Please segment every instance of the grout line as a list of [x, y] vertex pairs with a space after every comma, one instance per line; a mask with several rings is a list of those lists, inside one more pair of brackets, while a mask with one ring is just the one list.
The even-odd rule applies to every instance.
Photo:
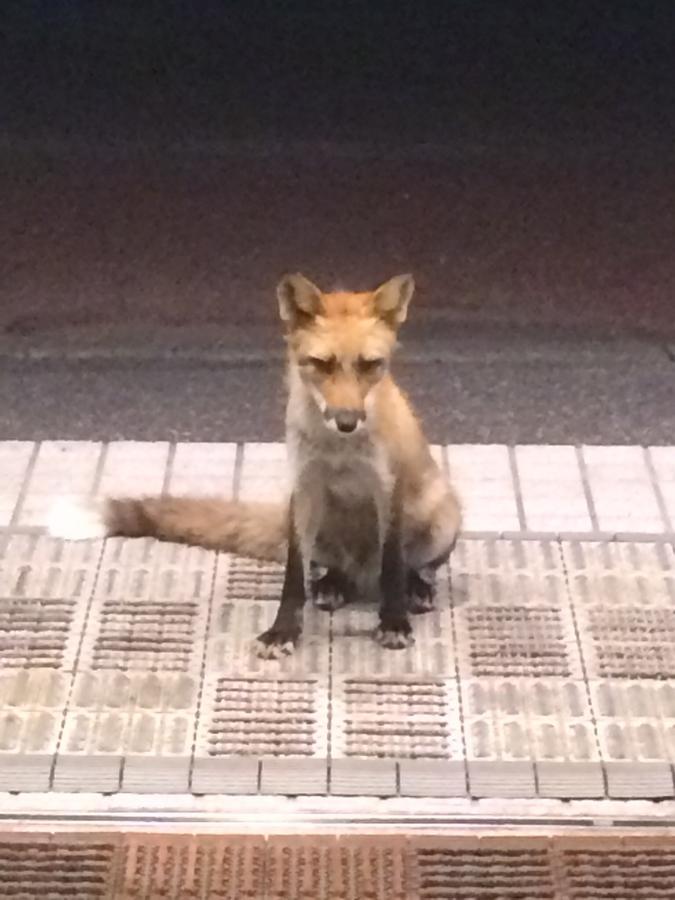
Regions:
[[514, 446], [508, 446], [508, 451], [509, 463], [512, 479], [520, 527], [522, 531], [526, 530], [526, 520], [520, 478]]
[[333, 704], [334, 677], [333, 668], [334, 612], [335, 611], [331, 610], [329, 620], [328, 673], [328, 696], [326, 758], [326, 794], [330, 796], [332, 784], [332, 772]]
[[[675, 542], [675, 531], [661, 532], [634, 532], [598, 531], [580, 532], [546, 531], [514, 531], [496, 530], [494, 531], [461, 531], [457, 540], [469, 542], [507, 540], [511, 542], [548, 541], [573, 541], [581, 543], [620, 543], [633, 542], [663, 544], [671, 544]], [[47, 532], [46, 526], [40, 525], [0, 526], [0, 535], [44, 536]]]
[[[82, 622], [82, 627], [72, 666], [72, 673], [64, 705], [49, 778], [50, 791], [53, 786], [56, 766], [64, 734], [67, 717], [69, 713], [72, 701], [75, 683], [77, 678], [80, 658], [88, 626], [92, 607], [99, 579], [106, 546], [105, 538], [101, 543], [95, 574], [85, 613]], [[86, 754], [90, 757], [94, 754]]]
[[236, 448], [232, 484], [232, 499], [236, 501], [239, 500], [241, 489], [241, 482], [243, 469], [245, 446], [243, 442], [238, 442]]
[[[445, 565], [447, 576], [447, 580], [450, 608], [451, 630], [452, 637], [455, 674], [454, 677], [458, 708], [460, 733], [464, 767], [464, 777], [466, 796], [470, 798], [471, 794], [466, 734], [466, 726], [463, 702], [461, 673], [459, 663], [459, 659], [455, 605], [454, 600], [454, 589], [452, 573], [452, 553]], [[443, 468], [447, 477], [449, 470], [449, 464], [446, 445], [442, 447]]]
[[[263, 835], [263, 847], [261, 855], [261, 883], [263, 893], [259, 900], [274, 900], [273, 896], [270, 891], [270, 887], [269, 882], [271, 874], [271, 868], [270, 834]], [[262, 761], [259, 764], [259, 776], [258, 789], [260, 793], [260, 783], [262, 768]]]
[[96, 497], [98, 493], [102, 479], [104, 469], [108, 454], [109, 442], [102, 442], [91, 486], [89, 493], [90, 500]]
[[42, 443], [41, 441], [36, 441], [33, 445], [20, 490], [15, 503], [13, 513], [10, 519], [9, 527], [10, 529], [18, 523], [28, 491]]
[[673, 524], [670, 520], [664, 498], [659, 484], [657, 475], [649, 448], [645, 447], [643, 451], [644, 458], [650, 481], [656, 498], [656, 502], [663, 522], [665, 527], [665, 532], [673, 531]]
[[24, 525], [26, 526], [18, 526], [14, 527], [10, 526], [0, 526], [0, 535], [15, 536], [47, 536], [47, 526]]
[[213, 565], [204, 632], [202, 655], [199, 671], [200, 673], [198, 690], [195, 705], [195, 715], [193, 733], [188, 771], [188, 792], [192, 792], [192, 785], [201, 713], [204, 698], [209, 640], [213, 616], [214, 596], [219, 562], [221, 554], [216, 552]]
[[581, 446], [576, 446], [575, 450], [581, 478], [584, 493], [592, 526], [592, 531], [596, 532], [600, 531], [594, 502], [585, 460]]
[[172, 477], [173, 473], [173, 466], [177, 448], [176, 442], [171, 442], [170, 441], [165, 465], [164, 476], [161, 488], [160, 495], [163, 497], [167, 495]]
[[[536, 746], [534, 746], [531, 761], [533, 773], [534, 791], [536, 797], [540, 797], [540, 787], [538, 767], [537, 762], [538, 762], [537, 755]], [[528, 735], [528, 743], [533, 744], [532, 735]]]
[[597, 717], [595, 712], [583, 645], [581, 639], [573, 592], [569, 573], [562, 544], [559, 540], [557, 545], [563, 572], [564, 578], [577, 645], [588, 705], [593, 726], [596, 744], [596, 748], [601, 767], [605, 799], [609, 800], [608, 778], [601, 747]]

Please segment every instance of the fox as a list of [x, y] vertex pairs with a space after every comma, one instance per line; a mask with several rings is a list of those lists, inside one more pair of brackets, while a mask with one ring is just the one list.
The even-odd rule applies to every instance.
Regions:
[[391, 363], [415, 288], [413, 275], [397, 275], [370, 292], [322, 291], [302, 273], [286, 274], [277, 285], [278, 308], [287, 349], [285, 439], [291, 478], [289, 496], [285, 504], [171, 496], [106, 498], [95, 514], [60, 530], [63, 538], [93, 525], [94, 536], [154, 537], [285, 564], [281, 596], [274, 622], [255, 642], [257, 656], [276, 660], [293, 652], [302, 636], [304, 607], [309, 597], [318, 608], [331, 611], [359, 599], [376, 605], [380, 616], [373, 637], [382, 647], [393, 650], [407, 648], [414, 640], [410, 617], [434, 608], [436, 573], [454, 550], [462, 521], [461, 504], [456, 491], [436, 461], [412, 405], [392, 377]]

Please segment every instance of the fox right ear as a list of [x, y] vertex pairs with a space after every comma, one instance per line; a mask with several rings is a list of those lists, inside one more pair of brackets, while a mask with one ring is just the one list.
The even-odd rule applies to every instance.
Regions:
[[414, 292], [415, 286], [413, 275], [407, 274], [395, 276], [377, 289], [373, 296], [375, 310], [380, 317], [387, 321], [395, 328], [402, 324], [406, 320], [408, 306]]
[[321, 310], [321, 292], [319, 288], [301, 274], [286, 274], [280, 281], [277, 287], [277, 294], [279, 305], [279, 311], [281, 319], [292, 327], [296, 326], [304, 319], [315, 317]]

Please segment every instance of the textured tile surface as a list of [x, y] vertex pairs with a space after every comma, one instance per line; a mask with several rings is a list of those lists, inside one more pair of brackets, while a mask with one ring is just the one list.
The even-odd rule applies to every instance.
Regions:
[[[274, 619], [283, 577], [282, 566], [148, 540], [68, 543], [39, 533], [50, 503], [63, 492], [83, 498], [96, 493], [172, 491], [267, 498], [284, 495], [285, 449], [279, 445], [42, 443], [1, 443], [0, 524], [0, 790], [97, 791], [437, 796], [506, 796], [652, 798], [672, 796], [675, 757], [675, 554], [667, 511], [675, 478], [674, 448], [464, 447], [434, 448], [439, 459], [444, 453], [467, 505], [467, 534], [438, 578], [435, 610], [414, 618], [415, 645], [401, 652], [385, 651], [372, 641], [377, 610], [353, 604], [330, 615], [307, 604], [303, 639], [295, 654], [278, 661], [259, 660], [252, 642]], [[608, 539], [631, 526], [633, 538]]]
[[494, 836], [477, 837], [469, 832], [448, 837], [422, 836], [410, 839], [388, 836], [299, 835], [270, 837], [185, 834], [145, 834], [103, 833], [94, 837], [81, 834], [11, 834], [0, 837], [0, 870], [6, 896], [71, 898], [76, 884], [77, 896], [101, 900], [120, 898], [198, 900], [446, 900], [458, 898], [494, 900], [669, 900], [675, 880], [675, 839], [671, 836], [597, 835], [590, 831], [558, 839], [546, 835]]

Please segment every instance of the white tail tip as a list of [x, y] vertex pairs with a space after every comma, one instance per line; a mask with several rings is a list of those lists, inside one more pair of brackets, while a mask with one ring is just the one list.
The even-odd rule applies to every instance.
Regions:
[[47, 523], [47, 529], [50, 536], [72, 541], [99, 539], [107, 537], [107, 529], [102, 515], [103, 511], [101, 502], [93, 501], [85, 502], [64, 498], [55, 503], [48, 516]]

